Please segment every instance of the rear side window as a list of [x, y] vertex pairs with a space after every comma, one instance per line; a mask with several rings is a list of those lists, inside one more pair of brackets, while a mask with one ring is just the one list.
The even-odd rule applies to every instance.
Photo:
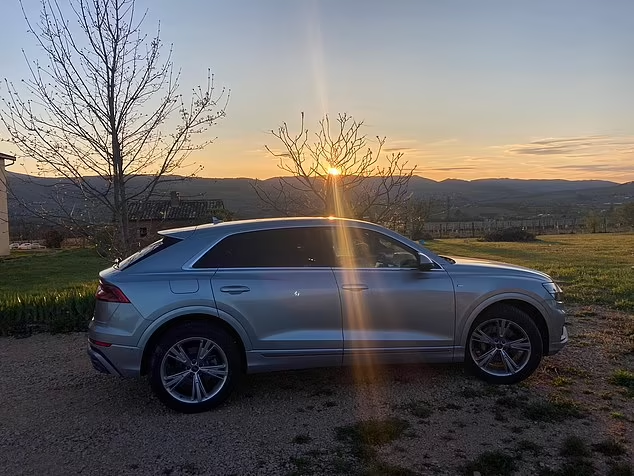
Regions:
[[180, 241], [180, 239], [165, 236], [149, 245], [123, 260], [118, 263], [117, 268], [122, 269], [127, 268], [159, 252]]
[[229, 236], [223, 239], [194, 264], [194, 268], [241, 268], [264, 267], [330, 267], [334, 262], [333, 250], [327, 230], [322, 228], [289, 228], [241, 233]]

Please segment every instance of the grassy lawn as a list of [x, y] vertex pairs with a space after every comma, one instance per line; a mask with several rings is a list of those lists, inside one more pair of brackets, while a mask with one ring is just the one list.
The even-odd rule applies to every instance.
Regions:
[[[450, 239], [429, 241], [428, 247], [439, 254], [485, 258], [531, 267], [546, 272], [562, 285], [570, 303], [596, 304], [634, 312], [634, 234], [543, 235], [536, 243], [486, 243], [471, 239]], [[98, 272], [110, 264], [91, 249], [15, 253], [7, 258], [0, 258], [0, 335], [29, 331], [29, 325], [56, 331], [82, 330], [92, 313]]]
[[580, 234], [576, 235], [558, 235], [540, 236], [539, 241], [532, 243], [494, 243], [480, 242], [475, 239], [448, 239], [428, 241], [427, 246], [436, 253], [447, 255], [475, 257], [507, 262], [529, 267], [548, 273], [563, 286], [568, 301], [583, 304], [598, 304], [629, 311], [634, 310], [634, 234]]
[[93, 249], [76, 249], [72, 250], [54, 250], [42, 252], [13, 252], [10, 257], [0, 259], [0, 299], [5, 295], [24, 295], [57, 292], [83, 288], [90, 286], [95, 289], [99, 271], [109, 266], [108, 261], [103, 259]]

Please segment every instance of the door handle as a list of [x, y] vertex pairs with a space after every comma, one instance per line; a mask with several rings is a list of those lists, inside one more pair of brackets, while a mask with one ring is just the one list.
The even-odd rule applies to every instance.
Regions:
[[251, 291], [250, 290], [250, 288], [246, 286], [235, 285], [233, 286], [224, 286], [220, 288], [220, 292], [236, 295]]
[[351, 284], [347, 285], [342, 285], [342, 289], [345, 290], [349, 291], [358, 292], [363, 291], [368, 289], [368, 286], [363, 284]]

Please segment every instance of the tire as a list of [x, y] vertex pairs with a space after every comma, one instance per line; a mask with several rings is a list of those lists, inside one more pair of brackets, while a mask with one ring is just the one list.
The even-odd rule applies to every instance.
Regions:
[[231, 394], [242, 373], [241, 353], [233, 337], [221, 328], [205, 322], [189, 322], [168, 330], [160, 339], [153, 352], [150, 368], [150, 384], [157, 398], [169, 408], [182, 413], [195, 413], [207, 411], [221, 404]]
[[543, 347], [541, 334], [535, 322], [524, 312], [510, 305], [497, 305], [478, 316], [472, 325], [468, 335], [465, 352], [465, 364], [470, 371], [481, 379], [494, 384], [514, 384], [527, 378], [535, 371], [539, 364], [543, 355]]

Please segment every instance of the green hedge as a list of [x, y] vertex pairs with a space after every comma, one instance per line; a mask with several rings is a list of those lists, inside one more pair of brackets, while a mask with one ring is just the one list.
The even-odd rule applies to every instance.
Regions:
[[0, 295], [0, 335], [28, 335], [34, 332], [42, 331], [55, 333], [79, 331], [85, 331], [93, 313], [95, 304], [95, 285], [91, 284], [67, 290], [40, 294], [6, 294]]

